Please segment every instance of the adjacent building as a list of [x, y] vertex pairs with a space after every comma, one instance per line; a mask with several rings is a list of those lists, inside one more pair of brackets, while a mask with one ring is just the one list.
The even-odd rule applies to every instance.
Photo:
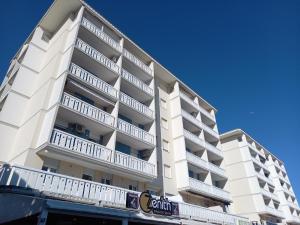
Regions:
[[233, 199], [232, 210], [239, 215], [248, 217], [252, 223], [265, 224], [299, 224], [300, 220], [300, 210], [294, 193], [286, 171], [283, 162], [279, 159], [244, 131], [238, 129], [227, 132], [221, 135], [221, 139], [225, 162], [225, 166], [228, 177], [228, 188]]
[[229, 209], [232, 199], [228, 191], [228, 180], [224, 167], [225, 163], [215, 117], [216, 109], [188, 87], [84, 2], [79, 0], [56, 0], [51, 6], [12, 60], [0, 90], [0, 160], [2, 164], [0, 175], [1, 193], [0, 222], [16, 221], [12, 224], [63, 224], [68, 221], [74, 224], [200, 224], [225, 224], [230, 225], [247, 224], [249, 219], [231, 214]]

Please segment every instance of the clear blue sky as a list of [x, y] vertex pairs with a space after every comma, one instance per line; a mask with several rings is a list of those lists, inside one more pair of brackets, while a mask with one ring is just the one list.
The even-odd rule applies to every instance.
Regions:
[[[300, 1], [264, 0], [243, 1], [237, 0], [209, 0], [201, 1], [187, 0], [183, 1], [159, 0], [148, 1], [88, 0], [91, 6], [103, 15], [130, 38], [218, 109], [217, 119], [220, 132], [236, 128], [242, 128], [283, 160], [286, 164], [289, 176], [298, 197], [300, 198], [299, 133], [300, 127]], [[48, 0], [38, 0], [24, 1], [10, 0], [2, 3], [2, 11], [0, 15], [1, 26], [0, 65], [0, 77], [4, 76], [10, 59], [29, 34], [46, 10], [52, 1]]]

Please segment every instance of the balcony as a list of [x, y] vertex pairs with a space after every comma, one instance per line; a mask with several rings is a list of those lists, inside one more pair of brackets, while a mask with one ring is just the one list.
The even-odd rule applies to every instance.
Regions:
[[[140, 96], [147, 99], [149, 99], [149, 97], [153, 97], [154, 95], [153, 89], [151, 88], [146, 84], [135, 76], [123, 69], [121, 75], [124, 80], [125, 81], [129, 84], [124, 87], [127, 89], [134, 87], [137, 89], [135, 93], [137, 96], [138, 98], [138, 94], [141, 95], [146, 95], [144, 96]], [[120, 84], [123, 85], [123, 82]], [[131, 87], [128, 87], [129, 86]], [[140, 92], [141, 91], [143, 92]]]
[[[131, 97], [122, 92], [120, 92], [120, 102], [126, 106], [127, 106], [131, 109], [135, 110], [135, 111], [152, 119], [154, 119], [154, 114], [152, 110], [150, 108]], [[128, 112], [127, 113], [128, 115]]]
[[112, 154], [113, 156], [112, 150], [108, 149], [105, 147], [101, 145], [83, 138], [74, 135], [63, 131], [58, 129], [54, 129], [50, 140], [50, 146], [51, 146], [57, 149], [61, 152], [67, 152], [87, 157], [97, 161], [101, 161], [110, 162], [112, 161]]
[[268, 192], [270, 191], [263, 189], [265, 188], [261, 188], [261, 191], [263, 195], [267, 197], [275, 200], [279, 202], [280, 202], [280, 201], [276, 194], [274, 193]]
[[196, 166], [204, 169], [208, 171], [209, 171], [209, 167], [208, 162], [193, 154], [189, 152], [186, 152], [187, 161], [192, 164]]
[[245, 218], [226, 213], [218, 211], [210, 210], [212, 209], [205, 208], [195, 205], [184, 203], [179, 203], [179, 213], [181, 218], [184, 218], [190, 220], [190, 219], [198, 221], [203, 221], [208, 223], [225, 224], [232, 224], [230, 225], [236, 224], [234, 225], [243, 224], [249, 224], [249, 222], [247, 218]]
[[286, 222], [289, 224], [300, 224], [300, 217], [299, 216], [291, 215], [286, 218]]
[[262, 168], [266, 170], [268, 170], [268, 167], [259, 160], [255, 158], [252, 157], [252, 161], [254, 162]]
[[207, 142], [205, 142], [205, 147], [207, 150], [208, 151], [222, 158], [223, 158], [223, 152], [215, 146]]
[[184, 137], [198, 146], [204, 148], [205, 144], [204, 140], [200, 139], [201, 138], [192, 133], [187, 130], [184, 129], [183, 134], [184, 132]]
[[213, 130], [212, 128], [208, 126], [204, 123], [202, 123], [202, 126], [205, 132], [206, 132], [210, 135], [216, 138], [217, 139], [219, 139], [219, 135], [217, 131]]
[[187, 120], [191, 123], [198, 127], [198, 128], [202, 129], [202, 122], [197, 119], [189, 113], [182, 109], [182, 114], [183, 118]]
[[[64, 159], [69, 162], [70, 156], [72, 159], [72, 161], [76, 160], [77, 164], [81, 164], [83, 160], [84, 161], [89, 163], [94, 167], [95, 163], [102, 168], [104, 166], [109, 168], [119, 175], [137, 178], [144, 180], [152, 179], [156, 177], [156, 166], [144, 160], [136, 158], [136, 157], [106, 148], [106, 147], [94, 142], [88, 140], [63, 131], [58, 129], [54, 129], [50, 141], [50, 147], [46, 153], [41, 150], [40, 155], [45, 155], [59, 160]], [[68, 156], [69, 158], [63, 158]], [[126, 174], [123, 172], [126, 171]]]
[[81, 25], [87, 29], [89, 31], [95, 35], [101, 40], [108, 45], [117, 51], [121, 53], [122, 52], [122, 48], [120, 44], [118, 43], [103, 31], [103, 29], [100, 29], [88, 20], [87, 19], [83, 17], [81, 23]]
[[156, 166], [146, 161], [127, 154], [122, 153], [118, 151], [115, 151], [114, 162], [117, 165], [121, 166], [121, 167], [129, 169], [135, 172], [138, 172], [144, 175], [147, 175], [152, 177], [156, 177]]
[[123, 51], [123, 55], [125, 59], [126, 59], [136, 66], [142, 71], [146, 73], [149, 78], [149, 76], [151, 77], [153, 76], [153, 72], [151, 68], [144, 63], [131, 53], [127, 50], [124, 47]]
[[[100, 109], [81, 100], [69, 94], [65, 93], [64, 93], [62, 97], [61, 104], [62, 107], [66, 109], [70, 110], [75, 113], [83, 116], [89, 119], [99, 123], [103, 125], [108, 126], [112, 128], [114, 125], [115, 119], [113, 116], [106, 112]], [[69, 115], [65, 115], [66, 118]], [[78, 119], [74, 119], [75, 121]]]
[[195, 102], [188, 96], [182, 92], [180, 92], [180, 96], [183, 100], [189, 104], [195, 109], [199, 111], [208, 118], [212, 121], [216, 122], [215, 121], [215, 119], [213, 115], [212, 115], [206, 110], [198, 104]]
[[189, 186], [183, 189], [187, 189], [193, 192], [194, 192], [208, 196], [221, 200], [228, 202], [232, 201], [231, 200], [229, 192], [211, 185], [205, 183], [196, 179], [190, 177], [189, 180]]
[[271, 179], [267, 177], [263, 174], [261, 174], [261, 173], [256, 171], [256, 173], [257, 177], [269, 184], [273, 186], [274, 186], [274, 185]]
[[269, 206], [265, 206], [261, 213], [259, 214], [265, 214], [272, 215], [279, 218], [284, 218], [284, 216], [282, 215], [284, 215], [282, 211]]
[[73, 63], [72, 63], [70, 67], [70, 68], [69, 72], [72, 78], [74, 78], [81, 83], [86, 85], [94, 90], [104, 94], [111, 99], [116, 100], [118, 97], [118, 92], [115, 88], [99, 78]]
[[90, 67], [95, 67], [94, 70], [97, 71], [99, 70], [99, 74], [100, 73], [107, 76], [108, 80], [110, 75], [111, 76], [110, 80], [111, 79], [117, 75], [120, 75], [121, 71], [121, 69], [118, 65], [108, 58], [89, 45], [83, 41], [81, 39], [77, 38], [75, 46], [78, 50], [92, 59], [106, 69], [105, 71], [101, 68], [91, 64], [91, 60], [82, 60], [84, 59], [80, 57], [78, 57], [74, 60], [78, 62], [75, 64], [83, 63], [83, 62]]
[[[28, 193], [33, 192], [43, 192], [44, 196], [58, 197], [67, 201], [75, 201], [98, 205], [99, 201], [103, 207], [109, 207], [120, 208], [126, 210], [126, 197], [128, 192], [139, 194], [139, 192], [135, 192], [130, 190], [86, 180], [76, 178], [56, 173], [53, 173], [40, 170], [16, 166], [10, 166], [6, 164], [0, 167], [0, 185], [13, 187], [28, 188]], [[249, 221], [245, 218], [222, 212], [216, 211], [195, 205], [179, 202], [179, 217], [183, 219], [190, 219], [198, 221], [206, 221], [221, 224], [234, 225], [248, 223]]]
[[224, 177], [226, 177], [225, 172], [226, 171], [222, 168], [212, 163], [208, 162], [209, 168], [211, 172], [221, 176]]
[[[123, 133], [127, 136], [132, 137], [135, 139], [131, 141], [130, 142], [134, 145], [138, 145], [134, 147], [141, 149], [149, 147], [153, 148], [155, 144], [154, 141], [154, 136], [147, 132], [142, 129], [141, 129], [136, 126], [118, 118], [117, 123], [118, 130], [122, 133]], [[136, 140], [137, 140], [147, 145], [145, 146], [139, 146], [137, 142], [136, 144]], [[129, 138], [124, 137], [123, 136], [123, 142], [124, 140]]]

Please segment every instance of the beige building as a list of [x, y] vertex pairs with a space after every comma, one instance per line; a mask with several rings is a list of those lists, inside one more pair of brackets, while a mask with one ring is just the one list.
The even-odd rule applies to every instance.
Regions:
[[294, 193], [286, 171], [282, 161], [280, 160], [264, 147], [255, 140], [249, 135], [240, 129], [227, 132], [221, 135], [222, 146], [224, 154], [226, 171], [228, 176], [228, 188], [233, 199], [232, 210], [239, 215], [248, 217], [252, 222], [256, 222], [260, 224], [271, 224], [275, 223], [288, 224], [300, 224], [300, 210]]
[[[84, 2], [79, 0], [56, 0], [51, 6], [12, 60], [0, 90], [0, 160], [3, 164], [0, 173], [1, 194], [0, 223], [18, 219], [21, 224], [54, 224], [58, 221], [91, 224], [98, 222], [109, 224], [200, 224], [221, 224], [234, 225], [247, 223], [247, 219], [230, 213], [228, 206], [231, 202], [227, 179], [215, 115], [217, 110], [188, 87]], [[140, 194], [145, 191], [148, 197]], [[22, 208], [14, 209], [22, 204]]]

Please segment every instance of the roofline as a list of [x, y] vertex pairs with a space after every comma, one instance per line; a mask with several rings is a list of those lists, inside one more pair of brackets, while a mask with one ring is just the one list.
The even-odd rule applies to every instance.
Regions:
[[109, 28], [111, 28], [121, 36], [122, 36], [128, 40], [126, 41], [128, 41], [140, 51], [148, 57], [155, 63], [159, 66], [169, 74], [183, 86], [187, 89], [193, 94], [198, 97], [212, 109], [216, 112], [217, 112], [217, 109], [209, 103], [198, 94], [194, 91], [187, 85], [183, 82], [171, 72], [166, 68], [159, 63], [159, 62], [146, 52], [128, 37], [117, 28], [115, 26], [102, 16], [95, 10], [86, 2], [82, 0], [79, 0], [84, 6], [90, 10], [95, 14], [102, 20], [110, 26], [112, 26]]
[[235, 135], [239, 135], [240, 133], [240, 135], [244, 134], [245, 135], [261, 147], [269, 154], [271, 155], [283, 164], [285, 163], [281, 160], [275, 155], [261, 144], [246, 132], [243, 130], [239, 128], [237, 128], [223, 133], [219, 135], [221, 140], [226, 138], [231, 137]]

